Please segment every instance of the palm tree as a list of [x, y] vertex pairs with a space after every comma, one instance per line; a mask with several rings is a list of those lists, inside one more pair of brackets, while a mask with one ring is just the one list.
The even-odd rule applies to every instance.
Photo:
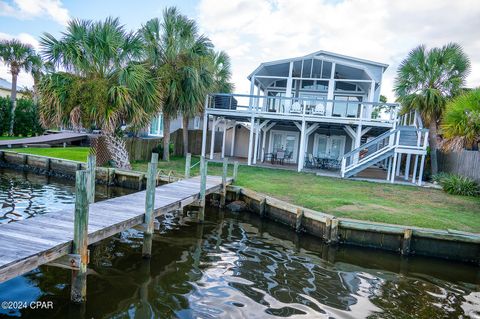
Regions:
[[402, 61], [398, 69], [394, 85], [394, 90], [398, 101], [403, 105], [404, 111], [413, 110], [417, 110], [422, 116], [424, 122], [428, 123], [429, 131], [429, 139], [431, 163], [431, 170], [432, 174], [438, 173], [437, 158], [437, 128], [438, 122], [441, 117], [448, 99], [456, 95], [465, 81], [470, 69], [470, 61], [459, 44], [451, 43], [439, 48], [433, 48], [429, 50], [423, 45], [417, 47], [410, 52], [406, 59]]
[[163, 117], [163, 160], [169, 160], [170, 129], [170, 122], [180, 114], [183, 114], [184, 144], [184, 151], [188, 152], [188, 118], [196, 113], [195, 111], [202, 102], [205, 95], [206, 89], [209, 85], [209, 74], [205, 68], [204, 61], [210, 53], [212, 46], [210, 40], [203, 35], [199, 35], [196, 23], [180, 13], [174, 6], [164, 10], [162, 22], [156, 18], [149, 20], [140, 31], [145, 44], [148, 62], [157, 73], [159, 81], [158, 85], [162, 87], [164, 94], [162, 113]]
[[446, 150], [460, 150], [466, 148], [474, 149], [476, 144], [480, 143], [480, 88], [465, 92], [447, 103], [442, 120], [441, 128], [444, 139], [443, 146]]
[[120, 137], [121, 127], [128, 124], [133, 131], [145, 127], [152, 116], [160, 111], [160, 93], [155, 84], [154, 77], [146, 65], [140, 62], [144, 56], [142, 41], [138, 35], [125, 30], [117, 18], [108, 18], [104, 21], [94, 22], [87, 20], [74, 20], [69, 22], [67, 29], [59, 40], [49, 34], [45, 34], [41, 39], [42, 52], [47, 61], [64, 70], [50, 73], [43, 76], [39, 83], [40, 101], [40, 118], [44, 126], [61, 125], [81, 125], [86, 128], [100, 128], [105, 136], [108, 148], [118, 168], [131, 168], [124, 142]]
[[18, 40], [14, 39], [12, 40], [4, 40], [0, 41], [0, 60], [4, 62], [9, 67], [12, 78], [11, 102], [12, 104], [10, 121], [9, 136], [13, 135], [14, 120], [16, 106], [17, 86], [17, 82], [18, 76], [21, 71], [29, 72], [41, 61], [32, 46], [23, 43]]

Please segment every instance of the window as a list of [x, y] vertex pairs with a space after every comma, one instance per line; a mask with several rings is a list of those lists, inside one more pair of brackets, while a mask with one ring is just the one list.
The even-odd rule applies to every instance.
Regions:
[[194, 119], [193, 123], [194, 129], [195, 130], [201, 129], [200, 128], [200, 116], [195, 116]]
[[357, 86], [354, 84], [343, 82], [339, 82], [337, 81], [335, 86], [335, 90], [338, 91], [355, 91], [357, 90]]
[[154, 136], [163, 136], [163, 117], [161, 113], [160, 113], [157, 117], [153, 118], [150, 124], [149, 131], [149, 135]]

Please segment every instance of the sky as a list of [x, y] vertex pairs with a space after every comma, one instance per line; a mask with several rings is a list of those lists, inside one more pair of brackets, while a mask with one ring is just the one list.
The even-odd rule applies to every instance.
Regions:
[[[471, 71], [467, 79], [467, 87], [480, 87], [480, 0], [235, 0], [144, 0], [140, 1], [112, 0], [95, 1], [91, 0], [0, 0], [0, 39], [17, 38], [39, 49], [38, 40], [45, 31], [59, 37], [68, 21], [73, 18], [100, 20], [108, 16], [119, 17], [127, 29], [135, 30], [151, 18], [160, 17], [163, 9], [169, 6], [177, 6], [182, 13], [196, 20], [202, 33], [209, 37], [217, 49], [226, 51], [232, 59], [233, 80], [236, 93], [249, 93], [249, 83], [246, 77], [262, 62], [301, 56], [320, 50], [324, 50], [389, 64], [382, 85], [382, 92], [390, 102], [395, 99], [392, 90], [397, 67], [411, 49], [421, 44], [431, 47], [444, 45], [449, 42], [456, 42], [463, 46], [472, 63]], [[22, 73], [19, 78], [19, 85], [30, 87], [34, 81], [28, 74]], [[11, 76], [4, 65], [0, 65], [0, 77], [10, 80]]]

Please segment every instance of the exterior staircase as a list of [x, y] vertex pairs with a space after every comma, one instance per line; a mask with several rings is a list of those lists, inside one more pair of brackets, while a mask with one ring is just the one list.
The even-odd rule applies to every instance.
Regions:
[[[346, 154], [342, 157], [341, 172], [342, 178], [351, 177], [374, 165], [380, 165], [388, 169], [387, 179], [393, 183], [399, 174], [402, 163], [402, 155], [406, 153], [406, 158], [403, 171], [407, 181], [412, 173], [412, 183], [421, 184], [423, 175], [423, 169], [428, 141], [428, 130], [423, 128], [420, 116], [416, 113], [408, 113], [398, 118], [393, 128], [377, 137]], [[413, 155], [414, 161], [413, 172], [411, 172], [411, 161]], [[420, 166], [417, 164], [420, 156]]]

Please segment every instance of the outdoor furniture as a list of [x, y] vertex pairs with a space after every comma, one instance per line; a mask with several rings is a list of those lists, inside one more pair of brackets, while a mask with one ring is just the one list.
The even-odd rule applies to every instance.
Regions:
[[280, 164], [282, 165], [284, 164], [285, 156], [285, 151], [277, 151], [275, 158], [275, 162]]
[[288, 164], [293, 158], [293, 151], [290, 151], [287, 155], [286, 153], [285, 160]]
[[319, 104], [315, 105], [314, 109], [312, 110], [312, 114], [317, 115], [324, 116], [325, 114], [325, 104], [323, 103], [317, 103]]
[[300, 103], [298, 102], [294, 102], [291, 107], [290, 109], [290, 113], [302, 113], [302, 108]]
[[274, 154], [272, 153], [266, 153], [265, 156], [264, 160], [266, 161], [270, 161], [273, 165], [274, 164], [275, 158]]

